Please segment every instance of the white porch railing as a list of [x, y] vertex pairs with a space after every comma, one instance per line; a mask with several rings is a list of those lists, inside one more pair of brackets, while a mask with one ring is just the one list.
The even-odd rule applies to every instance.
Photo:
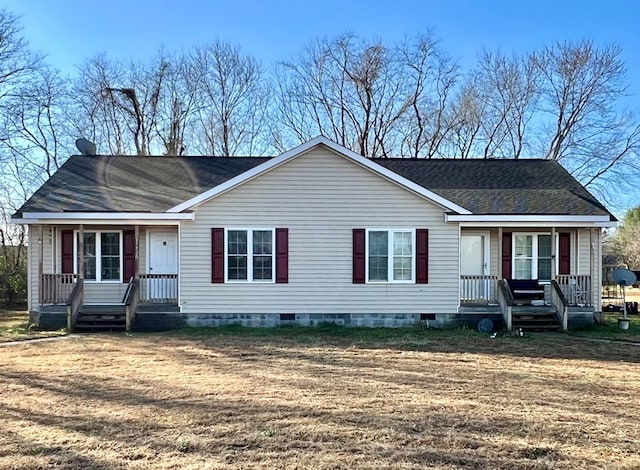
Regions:
[[177, 304], [178, 300], [178, 274], [140, 274], [140, 285], [139, 304]]
[[460, 304], [498, 304], [498, 277], [493, 275], [460, 275]]
[[46, 273], [41, 275], [39, 294], [39, 301], [40, 305], [60, 304], [67, 304], [69, 298], [78, 280], [78, 274], [54, 274]]
[[570, 306], [593, 306], [591, 275], [557, 275], [555, 279]]

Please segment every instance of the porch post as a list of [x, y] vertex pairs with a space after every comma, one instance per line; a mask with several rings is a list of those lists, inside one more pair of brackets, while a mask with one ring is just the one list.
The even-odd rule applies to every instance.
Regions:
[[502, 249], [503, 251], [502, 243], [503, 233], [503, 229], [502, 227], [498, 227], [498, 275], [500, 279], [504, 278], [502, 270], [502, 260], [503, 254]]
[[38, 274], [39, 296], [38, 303], [42, 303], [42, 300], [44, 296], [43, 287], [43, 269], [44, 247], [44, 226], [40, 225], [38, 244]]
[[79, 228], [78, 254], [79, 255], [78, 262], [79, 266], [78, 267], [78, 271], [79, 279], [83, 280], [85, 276], [84, 261], [84, 225], [80, 223]]
[[551, 280], [555, 279], [557, 274], [556, 264], [558, 260], [557, 254], [556, 249], [557, 251], [556, 236], [556, 228], [552, 226], [551, 231]]
[[139, 268], [139, 225], [136, 224], [134, 228], [134, 240], [135, 238], [134, 245], [135, 243], [134, 252], [134, 278], [138, 278]]

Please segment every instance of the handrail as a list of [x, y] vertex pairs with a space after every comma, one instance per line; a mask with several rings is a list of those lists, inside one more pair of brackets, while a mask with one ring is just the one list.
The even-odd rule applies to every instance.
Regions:
[[504, 295], [507, 305], [512, 306], [514, 305], [514, 298], [509, 285], [506, 279], [502, 279], [499, 281], [499, 285], [503, 295]]
[[507, 281], [504, 279], [500, 279], [498, 282], [499, 289], [498, 290], [498, 302], [500, 305], [505, 324], [508, 331], [512, 331], [512, 316], [513, 296]]
[[592, 289], [592, 279], [590, 275], [557, 275], [555, 279], [562, 290], [568, 305], [587, 306], [593, 306]]
[[139, 279], [132, 277], [129, 282], [127, 289], [123, 298], [123, 302], [125, 306], [126, 318], [126, 331], [131, 331], [135, 322], [135, 316], [137, 308], [139, 301]]
[[84, 280], [79, 278], [76, 283], [71, 293], [68, 298], [66, 307], [67, 313], [67, 329], [69, 333], [73, 332], [73, 326], [75, 323], [78, 314], [84, 302], [83, 298], [84, 296], [83, 290]]
[[554, 299], [556, 296], [562, 306], [561, 310], [555, 305], [561, 315], [561, 321], [563, 330], [566, 331], [568, 330], [568, 308], [570, 304], [563, 292], [560, 286], [556, 280], [551, 280], [551, 296], [552, 304], [555, 304]]

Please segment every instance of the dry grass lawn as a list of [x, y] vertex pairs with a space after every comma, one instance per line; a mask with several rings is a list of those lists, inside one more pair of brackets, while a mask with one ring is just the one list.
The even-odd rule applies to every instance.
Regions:
[[359, 329], [344, 333], [328, 330], [286, 329], [263, 332], [230, 329], [146, 335], [92, 335], [43, 343], [18, 343], [0, 348], [0, 468], [113, 468], [238, 469], [265, 468], [372, 469], [456, 468], [495, 469], [640, 469], [640, 346], [589, 342], [560, 335], [490, 338], [471, 334], [414, 330], [389, 334], [388, 338]]

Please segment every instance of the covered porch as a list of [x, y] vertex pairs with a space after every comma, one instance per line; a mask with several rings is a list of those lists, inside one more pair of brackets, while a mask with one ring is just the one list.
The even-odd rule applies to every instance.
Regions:
[[29, 308], [39, 325], [46, 316], [48, 324], [73, 331], [132, 330], [136, 322], [136, 315], [140, 312], [179, 312], [178, 236], [179, 224], [166, 225], [143, 223], [128, 224], [112, 221], [100, 221], [99, 223], [53, 224], [30, 225], [31, 240], [38, 242], [30, 245], [31, 252]]
[[459, 314], [466, 316], [490, 316], [499, 321], [509, 330], [522, 327], [534, 329], [536, 325], [545, 325], [552, 329], [564, 330], [593, 322], [594, 313], [601, 310], [600, 287], [600, 228], [562, 225], [524, 226], [513, 225], [494, 227], [482, 225], [461, 227], [460, 248]]

